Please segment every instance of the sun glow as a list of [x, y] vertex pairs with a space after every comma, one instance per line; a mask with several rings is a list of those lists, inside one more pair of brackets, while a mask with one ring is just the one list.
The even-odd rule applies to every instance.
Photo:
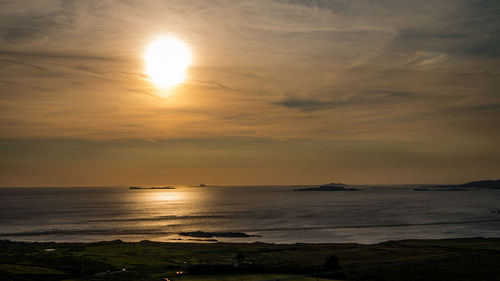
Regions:
[[191, 62], [191, 55], [187, 46], [180, 40], [174, 37], [165, 36], [157, 39], [148, 46], [144, 54], [145, 66], [145, 74], [149, 76], [151, 82], [160, 88], [167, 89], [180, 83], [185, 79], [187, 69]]

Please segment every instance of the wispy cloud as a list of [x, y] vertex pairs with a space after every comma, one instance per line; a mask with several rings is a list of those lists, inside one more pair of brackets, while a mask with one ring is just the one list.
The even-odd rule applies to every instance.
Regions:
[[[335, 1], [211, 1], [128, 1], [5, 1], [0, 4], [0, 60], [2, 80], [0, 96], [0, 117], [5, 123], [0, 133], [4, 137], [45, 137], [50, 133], [53, 137], [163, 139], [185, 137], [197, 137], [266, 135], [270, 137], [293, 138], [304, 135], [336, 138], [333, 128], [351, 128], [344, 133], [354, 138], [375, 133], [366, 124], [369, 116], [383, 128], [395, 128], [392, 136], [403, 130], [410, 132], [415, 128], [404, 124], [408, 121], [400, 116], [406, 113], [419, 123], [419, 133], [424, 134], [430, 112], [435, 117], [434, 125], [447, 118], [446, 107], [453, 107], [457, 100], [467, 100], [473, 111], [485, 101], [497, 103], [499, 31], [500, 22], [496, 13], [500, 8], [497, 1]], [[142, 72], [142, 52], [149, 41], [163, 32], [179, 36], [192, 47], [194, 63], [185, 82], [166, 96], [149, 84]], [[482, 120], [474, 119], [470, 121], [492, 124], [497, 120], [494, 113]], [[443, 121], [441, 133], [445, 135], [448, 129]]]
[[26, 51], [14, 51], [0, 50], [0, 56], [9, 57], [36, 57], [40, 58], [61, 59], [66, 59], [74, 61], [77, 60], [106, 60], [104, 61], [113, 60], [119, 60], [118, 58], [102, 56], [82, 54], [59, 53], [55, 52], [48, 52]]
[[321, 98], [306, 98], [289, 96], [282, 100], [275, 102], [275, 104], [294, 109], [298, 109], [306, 111], [312, 111], [329, 109], [334, 108], [361, 106], [372, 106], [378, 104], [378, 105], [397, 102], [404, 102], [406, 101], [401, 99], [418, 98], [419, 94], [415, 93], [389, 90], [364, 90], [358, 93], [352, 92], [343, 92], [323, 93], [315, 95], [313, 94], [310, 96], [318, 96]]

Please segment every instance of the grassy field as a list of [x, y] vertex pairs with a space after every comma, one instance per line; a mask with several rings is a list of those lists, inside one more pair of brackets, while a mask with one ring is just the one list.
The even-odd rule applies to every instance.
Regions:
[[136, 243], [126, 243], [119, 241], [92, 243], [29, 243], [0, 241], [0, 280], [169, 280], [176, 281], [227, 280], [299, 280], [306, 281], [339, 279], [340, 280], [500, 280], [500, 239], [471, 238], [473, 239], [417, 240], [394, 241], [370, 245], [352, 244], [316, 244], [214, 243], [209, 244], [181, 243], [165, 243], [145, 241]]
[[180, 277], [174, 280], [191, 281], [244, 281], [250, 281], [273, 280], [278, 280], [311, 281], [332, 281], [332, 279], [328, 279], [309, 277], [304, 277], [295, 275], [273, 274], [233, 274], [231, 275], [222, 275], [200, 276], [186, 276]]

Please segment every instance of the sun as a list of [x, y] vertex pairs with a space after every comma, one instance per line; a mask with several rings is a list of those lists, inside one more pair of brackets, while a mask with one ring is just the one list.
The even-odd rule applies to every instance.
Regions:
[[161, 89], [168, 89], [182, 82], [185, 78], [187, 69], [191, 62], [191, 54], [189, 49], [184, 42], [174, 37], [168, 36], [164, 36], [158, 38], [150, 44], [148, 46], [144, 54], [145, 68], [144, 72], [149, 77], [151, 82]]

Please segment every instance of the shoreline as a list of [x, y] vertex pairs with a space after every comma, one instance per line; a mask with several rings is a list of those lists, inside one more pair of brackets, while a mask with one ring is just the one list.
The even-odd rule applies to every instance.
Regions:
[[[261, 238], [261, 235], [248, 234], [244, 232], [212, 232], [194, 231], [192, 232], [181, 232], [178, 237], [167, 239], [134, 239], [120, 238], [81, 240], [57, 240], [15, 239], [11, 236], [0, 237], [0, 243], [8, 242], [9, 243], [42, 244], [80, 244], [85, 245], [120, 242], [126, 244], [138, 244], [146, 242], [154, 243], [177, 244], [254, 244], [285, 245], [340, 245], [344, 244], [349, 245], [355, 244], [365, 246], [370, 246], [393, 242], [414, 241], [437, 241], [458, 240], [481, 239], [498, 239], [500, 244], [500, 236], [479, 236], [459, 237], [437, 238], [415, 238], [391, 239], [374, 242], [297, 242], [271, 242], [255, 240], [245, 240], [251, 238]], [[233, 240], [218, 240], [218, 239], [229, 238]], [[194, 233], [191, 237], [190, 233]], [[233, 236], [230, 234], [237, 234]], [[214, 235], [215, 233], [220, 235]]]

